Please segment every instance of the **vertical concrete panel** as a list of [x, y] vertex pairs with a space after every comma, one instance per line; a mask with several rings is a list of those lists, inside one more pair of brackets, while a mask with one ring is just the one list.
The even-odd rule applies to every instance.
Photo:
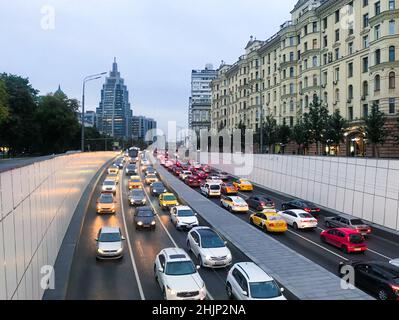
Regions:
[[338, 163], [336, 159], [332, 159], [330, 165], [330, 179], [329, 184], [333, 186], [337, 186], [338, 174]]
[[384, 197], [386, 196], [387, 184], [387, 179], [388, 169], [382, 168], [377, 168], [376, 176], [375, 189], [375, 195], [379, 196]]
[[372, 221], [375, 223], [382, 225], [384, 225], [384, 215], [385, 201], [385, 197], [377, 196], [375, 196], [374, 200], [373, 219]]
[[324, 184], [321, 184], [320, 202], [320, 204], [323, 206], [328, 206], [328, 196], [329, 188], [328, 184], [323, 183]]
[[392, 229], [396, 229], [397, 222], [398, 218], [398, 200], [386, 199], [385, 208], [384, 208], [385, 213], [384, 226], [385, 226]]
[[17, 270], [17, 278], [18, 282], [21, 280], [25, 269], [25, 262], [24, 239], [24, 231], [23, 222], [22, 209], [22, 205], [19, 205], [14, 211], [15, 243], [15, 247], [16, 253], [15, 258]]
[[3, 235], [3, 223], [0, 219], [0, 300], [4, 300], [7, 299], [6, 282], [6, 278], [5, 269], [6, 271], [5, 258], [4, 247], [5, 241]]
[[30, 198], [28, 197], [23, 201], [22, 206], [23, 228], [24, 239], [25, 265], [28, 265], [32, 255], [33, 254], [32, 249], [32, 243], [31, 228], [30, 207], [29, 208], [30, 202]]
[[388, 174], [387, 184], [386, 197], [392, 199], [399, 200], [399, 170], [397, 170], [389, 169]]
[[374, 195], [375, 189], [376, 169], [375, 167], [366, 167], [365, 182], [364, 192], [370, 194], [370, 195]]
[[358, 164], [355, 168], [355, 190], [359, 192], [363, 192], [364, 190], [365, 181], [366, 167], [363, 165]]
[[346, 187], [347, 173], [347, 166], [346, 162], [344, 162], [340, 161], [338, 164], [338, 174], [337, 178], [338, 178], [337, 182], [337, 186], [341, 188], [345, 188]]
[[361, 192], [356, 191], [354, 192], [353, 211], [353, 215], [360, 218], [363, 216], [363, 193]]
[[335, 204], [333, 208], [337, 210], [342, 212], [344, 208], [345, 196], [345, 191], [346, 189], [339, 187], [337, 187], [337, 191]]
[[345, 189], [345, 194], [344, 211], [345, 213], [352, 214], [353, 212], [353, 206], [354, 196], [354, 192], [353, 190]]
[[366, 195], [365, 195], [363, 199], [363, 214], [362, 218], [369, 221], [372, 221], [373, 217], [374, 205], [374, 196]]
[[26, 299], [28, 300], [32, 300], [33, 298], [33, 288], [32, 269], [32, 264], [30, 263], [26, 271], [25, 277], [26, 281], [25, 280], [26, 286]]
[[319, 204], [320, 202], [321, 204], [321, 190], [322, 184], [318, 182], [314, 182], [314, 190], [313, 197], [311, 201]]
[[4, 242], [5, 254], [6, 275], [7, 287], [7, 298], [11, 299], [12, 296], [17, 287], [17, 278], [16, 255], [15, 243], [14, 220], [14, 213], [10, 213], [3, 221]]
[[12, 183], [13, 203], [13, 207], [16, 208], [22, 200], [22, 192], [21, 179], [21, 175], [20, 173], [21, 169], [15, 169], [11, 171], [12, 179]]
[[346, 170], [346, 189], [354, 190], [355, 186], [356, 168], [356, 166], [352, 164], [348, 164]]
[[0, 179], [1, 177], [2, 201], [2, 217], [3, 217], [13, 210], [13, 201], [12, 184], [12, 180], [11, 171], [8, 171], [1, 173]]

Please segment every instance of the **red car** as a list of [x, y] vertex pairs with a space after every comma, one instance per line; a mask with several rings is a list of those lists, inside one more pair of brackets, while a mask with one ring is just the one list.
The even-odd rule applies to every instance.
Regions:
[[201, 183], [201, 181], [197, 176], [193, 175], [190, 176], [189, 176], [185, 179], [185, 183], [189, 186], [194, 188], [199, 187], [200, 187]]
[[195, 172], [198, 177], [202, 180], [206, 180], [206, 178], [207, 178], [209, 174], [201, 170], [198, 170]]
[[172, 171], [172, 172], [175, 176], [179, 176], [182, 171], [182, 168], [177, 166], [175, 166]]
[[328, 243], [341, 249], [346, 253], [360, 252], [364, 253], [368, 248], [365, 242], [365, 238], [356, 230], [351, 229], [347, 228], [335, 228], [333, 229], [325, 230], [320, 234], [320, 238], [323, 242]]

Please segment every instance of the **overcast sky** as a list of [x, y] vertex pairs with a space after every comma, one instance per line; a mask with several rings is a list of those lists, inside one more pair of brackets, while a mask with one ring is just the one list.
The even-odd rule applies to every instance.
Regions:
[[[0, 0], [0, 71], [28, 77], [34, 87], [44, 94], [55, 91], [59, 83], [67, 96], [81, 100], [81, 80], [86, 75], [110, 70], [115, 55], [122, 75], [130, 92], [130, 100], [134, 114], [156, 118], [161, 129], [165, 129], [168, 120], [177, 120], [179, 126], [187, 126], [187, 111], [190, 92], [190, 70], [203, 68], [208, 61], [217, 68], [222, 60], [233, 64], [242, 53], [251, 34], [262, 41], [276, 33], [283, 22], [290, 19], [290, 12], [297, 0], [140, 0]], [[86, 92], [86, 108], [93, 111], [98, 104], [102, 80], [89, 83]], [[55, 20], [48, 15], [54, 8]]]

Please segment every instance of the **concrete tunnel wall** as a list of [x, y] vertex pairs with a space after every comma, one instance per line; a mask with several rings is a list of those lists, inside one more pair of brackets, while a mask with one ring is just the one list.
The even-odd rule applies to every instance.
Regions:
[[115, 152], [97, 152], [95, 153], [80, 153], [58, 156], [52, 159], [38, 162], [22, 167], [0, 173], [0, 299], [23, 299], [34, 300], [41, 299], [44, 292], [41, 283], [48, 272], [45, 266], [53, 266], [67, 229], [79, 201], [86, 187], [101, 167], [109, 160], [115, 156]]

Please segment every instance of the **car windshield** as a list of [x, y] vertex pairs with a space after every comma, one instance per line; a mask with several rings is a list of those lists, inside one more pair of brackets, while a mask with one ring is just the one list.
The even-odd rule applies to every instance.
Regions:
[[148, 173], [147, 178], [154, 178], [157, 176], [154, 174], [149, 174]]
[[308, 207], [311, 208], [316, 208], [315, 204], [314, 204], [311, 202], [303, 201], [303, 204]]
[[231, 183], [225, 183], [224, 186], [227, 187], [233, 187], [233, 184]]
[[273, 298], [277, 297], [281, 295], [281, 291], [275, 281], [269, 281], [265, 282], [254, 282], [250, 283], [250, 290], [252, 298], [259, 299], [266, 299]]
[[101, 233], [99, 238], [99, 242], [117, 242], [121, 241], [121, 238], [120, 233]]
[[277, 216], [268, 216], [268, 220], [272, 221], [276, 221], [281, 220], [281, 217], [276, 215]]
[[141, 190], [133, 190], [131, 193], [132, 196], [137, 197], [143, 197], [145, 196], [143, 191]]
[[112, 186], [116, 184], [114, 183], [116, 182], [112, 181], [107, 180], [109, 181], [104, 181], [104, 185], [108, 186]]
[[194, 212], [191, 210], [185, 209], [183, 210], [179, 210], [178, 212], [178, 216], [181, 217], [189, 217], [194, 216]]
[[165, 189], [164, 185], [161, 183], [154, 183], [153, 186], [154, 189]]
[[154, 215], [152, 211], [150, 210], [141, 210], [143, 211], [138, 211], [137, 213], [137, 217], [153, 217]]
[[167, 263], [165, 272], [167, 274], [165, 275], [176, 276], [190, 275], [197, 272], [195, 267], [193, 263], [190, 261], [180, 261], [178, 262], [171, 262]]
[[106, 204], [113, 203], [113, 197], [111, 196], [101, 196], [99, 202], [102, 203]]
[[351, 222], [352, 225], [363, 225], [364, 223], [362, 220], [358, 219], [352, 219]]
[[176, 199], [176, 197], [172, 195], [166, 195], [165, 197], [164, 195], [164, 200], [167, 201], [175, 201]]
[[207, 248], [220, 248], [225, 247], [225, 245], [221, 238], [215, 234], [209, 234], [205, 235], [202, 235], [201, 238], [202, 243], [202, 247], [206, 249]]
[[245, 200], [239, 198], [235, 198], [237, 199], [234, 199], [234, 202], [238, 204], [246, 204]]
[[141, 182], [140, 179], [132, 179], [131, 182], [136, 183]]
[[363, 237], [359, 234], [360, 235], [355, 234], [351, 234], [349, 237], [350, 243], [357, 244], [363, 243]]
[[133, 170], [137, 167], [134, 165], [128, 165], [127, 168]]
[[216, 185], [211, 185], [210, 188], [212, 190], [219, 190], [220, 188], [220, 186]]
[[301, 213], [299, 214], [298, 214], [300, 218], [313, 218], [313, 216], [311, 214], [307, 213]]

